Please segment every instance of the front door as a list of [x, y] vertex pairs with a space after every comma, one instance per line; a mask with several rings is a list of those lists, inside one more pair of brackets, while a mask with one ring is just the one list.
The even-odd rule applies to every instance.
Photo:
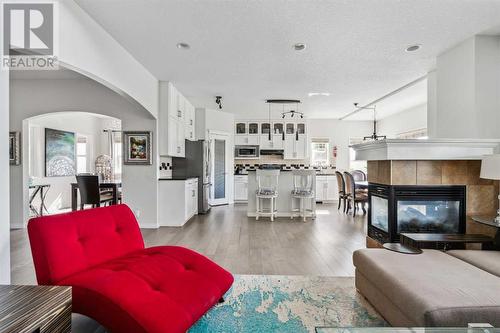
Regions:
[[228, 160], [230, 157], [228, 153], [228, 141], [229, 135], [210, 133], [211, 164], [212, 168], [211, 179], [212, 184], [209, 202], [211, 206], [228, 204], [228, 188], [229, 190], [228, 177], [229, 168]]

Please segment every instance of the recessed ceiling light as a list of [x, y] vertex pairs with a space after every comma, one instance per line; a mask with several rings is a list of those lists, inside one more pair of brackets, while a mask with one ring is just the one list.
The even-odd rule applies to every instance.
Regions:
[[296, 45], [295, 43], [293, 47], [296, 51], [300, 51], [305, 49], [306, 48], [306, 44], [302, 43], [296, 43]]
[[190, 45], [186, 43], [182, 42], [180, 42], [176, 44], [177, 48], [182, 49], [190, 49]]
[[414, 52], [420, 49], [421, 47], [421, 45], [419, 44], [416, 44], [408, 46], [405, 50], [407, 52]]
[[332, 95], [328, 92], [312, 92], [308, 93], [309, 98], [310, 97], [317, 96], [328, 96]]

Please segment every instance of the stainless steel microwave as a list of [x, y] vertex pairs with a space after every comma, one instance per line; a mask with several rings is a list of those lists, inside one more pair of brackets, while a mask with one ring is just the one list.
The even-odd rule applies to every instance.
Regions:
[[235, 146], [235, 157], [238, 158], [258, 158], [259, 156], [259, 146], [253, 145], [243, 145], [239, 146]]

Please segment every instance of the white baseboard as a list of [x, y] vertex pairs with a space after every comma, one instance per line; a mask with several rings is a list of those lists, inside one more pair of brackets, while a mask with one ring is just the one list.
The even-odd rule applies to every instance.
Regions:
[[139, 225], [141, 229], [157, 229], [159, 228], [157, 220], [146, 220], [142, 219], [139, 221]]

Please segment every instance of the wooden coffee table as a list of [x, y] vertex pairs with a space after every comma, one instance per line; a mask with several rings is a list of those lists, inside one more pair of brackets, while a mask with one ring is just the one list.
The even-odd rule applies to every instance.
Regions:
[[483, 245], [490, 245], [494, 243], [494, 238], [485, 235], [477, 234], [437, 234], [415, 233], [400, 233], [400, 243], [405, 246], [412, 248], [423, 249], [433, 249], [444, 250], [444, 251], [455, 248], [465, 248], [465, 244], [476, 243]]

